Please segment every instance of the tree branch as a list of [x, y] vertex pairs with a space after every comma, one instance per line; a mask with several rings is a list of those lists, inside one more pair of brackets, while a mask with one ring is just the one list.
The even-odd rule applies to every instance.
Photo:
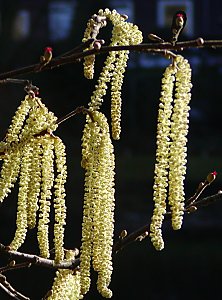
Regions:
[[[48, 259], [43, 258], [36, 255], [24, 253], [17, 251], [10, 250], [10, 246], [5, 246], [0, 243], [0, 253], [4, 253], [14, 259], [20, 260], [23, 262], [27, 263], [27, 267], [30, 267], [30, 265], [34, 265], [54, 269], [74, 269], [78, 267], [80, 262], [79, 257], [71, 261], [67, 261], [65, 260], [61, 262], [56, 264], [54, 260]], [[114, 243], [113, 248], [113, 255], [117, 254], [121, 250], [133, 242], [137, 241], [141, 241], [143, 239], [148, 236], [150, 225], [149, 223], [146, 224], [127, 235], [127, 233], [123, 236], [120, 235], [119, 239]], [[222, 201], [222, 193], [220, 190], [218, 193], [204, 198], [200, 200], [195, 201], [194, 206], [195, 204], [196, 209], [190, 211], [190, 203], [185, 208], [185, 213], [189, 214], [195, 212], [199, 208], [207, 206], [217, 201]], [[172, 212], [167, 212], [165, 216], [165, 220], [169, 220]], [[13, 270], [13, 267], [5, 267], [2, 271], [6, 272], [8, 269]]]
[[[189, 48], [212, 48], [214, 49], [222, 47], [222, 40], [205, 40], [202, 38], [196, 38], [198, 39], [183, 42], [179, 42], [173, 45], [169, 42], [157, 43], [143, 43], [138, 45], [118, 46], [103, 46], [99, 49], [95, 49], [84, 51], [82, 51], [82, 47], [78, 46], [72, 50], [60, 55], [52, 60], [49, 64], [42, 68], [39, 72], [46, 70], [48, 70], [68, 64], [80, 62], [81, 58], [95, 54], [97, 55], [107, 53], [111, 51], [115, 51], [126, 50], [140, 52], [145, 52], [153, 54], [158, 54], [162, 55], [168, 53], [164, 51], [182, 51]], [[6, 78], [10, 77], [15, 77], [36, 72], [36, 68], [38, 67], [39, 63], [2, 73], [0, 75], [0, 80], [8, 79]], [[74, 54], [68, 55], [68, 54], [74, 52]]]
[[8, 295], [14, 299], [21, 300], [29, 300], [31, 299], [27, 297], [22, 294], [13, 288], [9, 282], [7, 281], [5, 276], [1, 274], [0, 275], [0, 288], [2, 288]]
[[[58, 268], [67, 269], [75, 269], [79, 264], [79, 260], [78, 258], [70, 262], [71, 261], [63, 261], [60, 263], [55, 264], [54, 260], [43, 258], [36, 255], [24, 253], [22, 252], [12, 250], [11, 251], [9, 246], [4, 246], [4, 245], [0, 243], [0, 253], [4, 253], [14, 259], [18, 259], [22, 261], [27, 262], [33, 265], [50, 268], [53, 269], [60, 269]], [[3, 270], [6, 271], [6, 270], [7, 269]]]

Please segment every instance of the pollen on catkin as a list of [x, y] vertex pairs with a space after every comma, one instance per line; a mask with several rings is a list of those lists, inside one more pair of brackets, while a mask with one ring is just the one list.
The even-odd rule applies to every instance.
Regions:
[[53, 186], [54, 180], [54, 138], [47, 134], [41, 138], [42, 152], [42, 168], [41, 170], [42, 176], [41, 190], [39, 202], [39, 212], [38, 231], [37, 235], [40, 252], [40, 255], [46, 258], [50, 257], [49, 256], [49, 244], [48, 229], [50, 220], [49, 218], [51, 202], [52, 192], [51, 190]]
[[[100, 20], [98, 20], [97, 20], [96, 15], [94, 15], [88, 20], [86, 29], [84, 33], [84, 36], [82, 40], [83, 43], [90, 39], [95, 39], [99, 32], [100, 28], [106, 26], [106, 22], [105, 17], [100, 18]], [[84, 66], [84, 76], [88, 79], [93, 79], [94, 73], [95, 55], [92, 55], [84, 57], [83, 68]], [[83, 51], [86, 51], [94, 48], [93, 41], [88, 48], [87, 48]], [[99, 21], [99, 25], [98, 22], [98, 21]]]
[[186, 156], [187, 148], [186, 148], [188, 128], [189, 104], [191, 97], [191, 69], [188, 61], [181, 56], [177, 56], [173, 64], [166, 68], [162, 81], [162, 88], [158, 115], [157, 136], [156, 165], [155, 163], [154, 190], [153, 199], [155, 203], [150, 229], [151, 241], [157, 250], [163, 249], [164, 245], [161, 228], [166, 210], [166, 202], [167, 196], [172, 215], [172, 225], [173, 229], [181, 229], [182, 221], [184, 210], [184, 179], [186, 171]]
[[[111, 117], [112, 137], [116, 140], [120, 139], [121, 125], [120, 126], [121, 118], [121, 110], [122, 102], [121, 93], [123, 82], [124, 74], [127, 66], [127, 62], [129, 58], [129, 51], [127, 50], [117, 52], [115, 63], [114, 64], [115, 68], [114, 68], [111, 80]], [[126, 17], [116, 12], [115, 10], [111, 11], [105, 8], [105, 15], [110, 19], [113, 24], [111, 43], [112, 46], [119, 45], [133, 45], [141, 43], [143, 39], [142, 33], [137, 26], [129, 22], [126, 22]]]
[[54, 141], [55, 161], [57, 174], [56, 175], [54, 187], [54, 196], [55, 194], [54, 203], [55, 218], [54, 231], [54, 236], [55, 258], [56, 262], [63, 260], [64, 256], [64, 250], [63, 246], [64, 238], [64, 227], [66, 223], [66, 210], [65, 197], [66, 195], [65, 190], [65, 186], [67, 175], [66, 157], [65, 146], [60, 138], [55, 138]]
[[60, 138], [56, 137], [51, 133], [57, 128], [56, 120], [57, 119], [42, 102], [40, 98], [34, 96], [28, 95], [18, 108], [12, 121], [4, 141], [0, 144], [3, 162], [0, 177], [0, 201], [2, 202], [9, 192], [19, 177], [18, 209], [17, 215], [15, 236], [10, 245], [11, 249], [16, 250], [23, 244], [26, 234], [28, 228], [35, 228], [38, 219], [38, 232], [37, 236], [40, 250], [40, 254], [44, 257], [49, 257], [49, 245], [48, 228], [50, 220], [50, 208], [52, 196], [52, 188], [54, 191], [54, 207], [55, 213], [54, 236], [55, 258], [56, 263], [64, 259], [64, 254], [63, 244], [64, 236], [64, 228], [66, 215], [65, 196], [65, 190], [64, 186], [67, 176], [65, 147]]
[[112, 267], [112, 253], [114, 221], [114, 166], [115, 168], [113, 148], [110, 137], [109, 128], [106, 118], [101, 112], [93, 112], [94, 123], [88, 116], [86, 125], [84, 129], [82, 141], [84, 166], [85, 170], [85, 185], [84, 204], [82, 234], [82, 244], [80, 257], [81, 287], [83, 295], [88, 291], [90, 283], [90, 265], [91, 259], [94, 270], [98, 272], [97, 289], [104, 297], [109, 298], [113, 295], [108, 287], [111, 281]]
[[30, 179], [31, 160], [32, 154], [32, 145], [33, 141], [31, 139], [30, 143], [27, 143], [24, 147], [23, 156], [22, 154], [21, 160], [21, 164], [20, 179], [19, 186], [17, 214], [16, 226], [17, 226], [14, 239], [12, 241], [10, 245], [11, 250], [17, 250], [23, 243], [25, 239], [28, 225], [27, 224], [27, 206], [28, 196], [27, 198]]
[[158, 114], [157, 133], [157, 139], [156, 160], [154, 174], [154, 184], [153, 188], [154, 190], [153, 195], [154, 205], [154, 209], [150, 227], [150, 234], [151, 240], [154, 246], [158, 250], [162, 250], [164, 247], [164, 242], [162, 236], [162, 224], [166, 210], [166, 203], [168, 180], [168, 172], [167, 170], [169, 166], [169, 151], [170, 141], [169, 137], [170, 133], [170, 119], [172, 111], [173, 93], [174, 84], [175, 78], [175, 68], [171, 65], [166, 68], [166, 69], [163, 75], [162, 84], [162, 89], [161, 94]]
[[172, 214], [172, 227], [176, 230], [181, 228], [183, 219], [185, 195], [184, 190], [184, 181], [186, 172], [187, 140], [189, 118], [189, 109], [190, 111], [189, 103], [191, 99], [191, 93], [190, 93], [192, 85], [191, 82], [191, 69], [188, 61], [181, 56], [178, 55], [175, 60], [175, 63], [177, 67], [175, 87], [175, 97], [173, 111], [171, 119], [171, 127], [170, 140], [171, 138], [169, 161], [169, 196], [168, 198]]
[[35, 137], [32, 141], [32, 153], [30, 169], [30, 178], [27, 196], [27, 224], [29, 229], [31, 229], [35, 228], [36, 224], [36, 217], [39, 206], [38, 205], [38, 200], [40, 195], [41, 187], [41, 179], [42, 157], [42, 153], [41, 136], [37, 137]]
[[[76, 300], [83, 299], [82, 294], [81, 296], [80, 276], [80, 272], [79, 270], [59, 269], [56, 273], [51, 291], [50, 290], [50, 295], [45, 299], [50, 300], [62, 300], [60, 299], [69, 300]], [[70, 250], [68, 250], [66, 254], [66, 260], [69, 261], [75, 259], [74, 251]]]
[[[106, 94], [109, 81], [111, 84], [111, 115], [112, 137], [115, 139], [119, 139], [121, 130], [120, 122], [121, 118], [121, 92], [123, 81], [124, 73], [127, 65], [127, 61], [129, 57], [129, 53], [128, 49], [123, 51], [114, 51], [110, 52], [104, 64], [103, 68], [92, 96], [89, 105], [90, 109], [94, 111], [98, 110], [103, 102], [103, 98]], [[127, 45], [133, 45], [138, 44], [142, 42], [142, 33], [137, 26], [132, 24], [133, 23], [126, 22], [126, 17], [116, 12], [115, 10], [111, 11], [108, 9], [103, 10], [99, 10], [98, 15], [100, 17], [104, 17], [108, 20], [110, 20], [113, 26], [111, 41], [110, 46]], [[87, 34], [88, 38], [89, 38], [89, 33]]]

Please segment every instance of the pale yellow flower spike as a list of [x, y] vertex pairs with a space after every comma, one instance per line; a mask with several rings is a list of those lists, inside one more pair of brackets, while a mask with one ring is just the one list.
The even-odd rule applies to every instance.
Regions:
[[50, 207], [50, 201], [52, 194], [51, 190], [53, 185], [54, 179], [54, 138], [47, 134], [41, 137], [41, 142], [43, 150], [42, 157], [42, 174], [41, 193], [39, 202], [40, 204], [39, 212], [38, 233], [37, 238], [38, 236], [38, 242], [41, 256], [48, 258], [49, 256], [49, 249], [48, 230]]
[[184, 180], [186, 172], [187, 141], [188, 125], [189, 110], [190, 110], [189, 104], [191, 97], [191, 93], [190, 93], [192, 85], [191, 82], [191, 69], [188, 61], [181, 56], [177, 56], [175, 63], [177, 67], [176, 80], [175, 98], [173, 112], [171, 119], [171, 132], [170, 137], [172, 141], [170, 146], [169, 169], [169, 203], [171, 207], [172, 215], [172, 227], [176, 230], [181, 228], [183, 219], [185, 195], [184, 190]]
[[101, 72], [93, 93], [91, 97], [91, 102], [90, 100], [89, 106], [90, 110], [91, 110], [95, 111], [99, 109], [103, 101], [103, 97], [106, 95], [106, 91], [108, 87], [107, 84], [108, 83], [110, 82], [113, 70], [114, 70], [114, 63], [116, 59], [116, 54], [113, 50], [106, 59], [104, 63], [104, 66]]
[[92, 221], [93, 217], [93, 206], [92, 201], [94, 192], [93, 189], [93, 178], [95, 161], [95, 157], [96, 145], [100, 142], [99, 129], [95, 122], [91, 122], [87, 115], [87, 122], [84, 129], [83, 133], [82, 142], [82, 165], [85, 169], [85, 187], [84, 200], [83, 211], [82, 234], [82, 240], [80, 259], [80, 265], [81, 287], [81, 292], [83, 295], [87, 293], [90, 287], [90, 281], [91, 283], [90, 274], [90, 267], [92, 251], [93, 229], [93, 225]]
[[20, 136], [20, 140], [24, 140], [30, 138], [30, 137], [43, 131], [43, 130], [47, 130], [50, 132], [55, 131], [58, 126], [56, 123], [57, 118], [53, 113], [49, 111], [47, 107], [42, 103], [40, 98], [36, 97], [34, 99], [33, 97], [34, 104], [31, 110], [30, 111], [29, 116], [24, 127], [21, 132]]
[[23, 243], [25, 239], [27, 231], [27, 197], [29, 185], [30, 177], [31, 160], [32, 154], [32, 146], [33, 140], [31, 140], [29, 144], [28, 142], [24, 147], [23, 155], [21, 159], [21, 168], [20, 175], [19, 190], [18, 197], [17, 218], [16, 223], [17, 227], [14, 238], [10, 245], [11, 250], [17, 250]]
[[[105, 96], [107, 88], [107, 83], [111, 81], [111, 107], [112, 129], [112, 135], [114, 139], [120, 139], [120, 133], [121, 103], [121, 91], [123, 80], [123, 75], [125, 71], [126, 65], [128, 58], [129, 51], [122, 51], [118, 52], [114, 51], [115, 52], [110, 52], [104, 64], [103, 68], [92, 96], [89, 104], [90, 110], [97, 111], [100, 107], [103, 101], [103, 97]], [[136, 26], [131, 23], [126, 22], [126, 17], [117, 13], [115, 10], [111, 11], [108, 9], [103, 10], [99, 10], [98, 16], [105, 17], [111, 21], [113, 25], [112, 36], [110, 46], [121, 45], [129, 45], [138, 44], [142, 42], [142, 32]]]
[[33, 105], [33, 98], [28, 95], [27, 95], [23, 101], [21, 103], [19, 107], [18, 107], [14, 116], [12, 119], [11, 125], [9, 127], [6, 137], [5, 141], [9, 143], [14, 142], [18, 142], [19, 140], [19, 134], [22, 128], [25, 121], [27, 114], [28, 116], [29, 111]]
[[169, 166], [168, 159], [169, 161], [169, 151], [170, 141], [169, 137], [170, 133], [170, 119], [172, 111], [173, 92], [175, 77], [176, 68], [171, 65], [166, 68], [166, 69], [163, 75], [162, 84], [162, 89], [161, 94], [158, 114], [157, 135], [156, 163], [155, 166], [154, 187], [153, 185], [154, 192], [153, 196], [154, 204], [154, 209], [150, 227], [150, 234], [151, 240], [154, 246], [158, 250], [162, 250], [164, 247], [164, 242], [162, 236], [162, 224], [166, 210], [166, 203], [168, 180], [168, 172], [167, 170]]
[[[84, 74], [85, 78], [89, 79], [93, 79], [94, 73], [94, 67], [95, 59], [95, 55], [89, 55], [91, 56], [84, 57], [83, 68], [84, 66]], [[92, 30], [95, 23], [93, 19], [91, 17], [87, 23], [87, 25], [86, 29], [84, 33], [84, 37], [82, 40], [83, 43], [87, 41], [87, 40], [91, 38]], [[92, 45], [89, 45], [91, 46], [84, 50], [88, 50], [93, 49]]]
[[[76, 300], [83, 299], [82, 295], [81, 294], [80, 277], [80, 273], [78, 270], [72, 271], [74, 270], [59, 269], [56, 273], [56, 275], [50, 294], [47, 298], [47, 300]], [[74, 251], [70, 250], [66, 252], [66, 260], [69, 261], [75, 258]]]
[[41, 181], [41, 177], [42, 157], [41, 159], [42, 152], [41, 141], [41, 137], [35, 137], [33, 141], [32, 155], [31, 162], [30, 173], [30, 177], [29, 188], [27, 198], [27, 220], [29, 229], [33, 229], [36, 225], [36, 216], [38, 208], [38, 201], [40, 194]]
[[66, 223], [66, 217], [65, 190], [64, 186], [66, 181], [67, 175], [66, 157], [65, 146], [60, 138], [55, 137], [54, 141], [55, 161], [56, 165], [57, 175], [55, 179], [54, 192], [55, 195], [54, 204], [55, 215], [54, 234], [55, 261], [58, 262], [64, 259], [64, 255], [63, 243], [64, 241], [64, 226]]
[[98, 273], [97, 287], [99, 292], [106, 298], [111, 298], [112, 292], [107, 288], [111, 281], [112, 267], [112, 256], [113, 234], [114, 212], [114, 156], [112, 143], [110, 137], [109, 128], [107, 120], [103, 114], [98, 112], [93, 113], [94, 123], [87, 117], [88, 122], [85, 127], [83, 135], [83, 154], [84, 166], [86, 170], [85, 184], [84, 209], [82, 248], [80, 259], [81, 261], [80, 267], [82, 280], [81, 287], [84, 292], [89, 289], [90, 278], [87, 282], [87, 289], [83, 289], [82, 281], [85, 285], [85, 273], [89, 278], [90, 272], [90, 258], [91, 254], [93, 267]]
[[22, 149], [16, 145], [11, 145], [9, 149], [6, 149], [6, 153], [4, 155], [4, 159], [1, 170], [0, 176], [0, 203], [3, 202], [4, 198], [11, 192], [11, 188], [13, 188], [16, 181], [19, 175], [22, 152]]
[[6, 135], [5, 142], [2, 142], [2, 151], [5, 152], [3, 157], [4, 161], [1, 169], [0, 180], [0, 202], [2, 202], [5, 197], [11, 192], [11, 189], [16, 181], [19, 175], [20, 166], [20, 162], [22, 154], [22, 149], [18, 145], [19, 139], [19, 135], [21, 131], [26, 118], [30, 110], [34, 103], [32, 98], [27, 95], [18, 108], [13, 118], [10, 126]]
[[[112, 137], [116, 140], [120, 139], [121, 125], [120, 127], [121, 113], [121, 106], [122, 102], [121, 95], [122, 84], [123, 84], [124, 73], [126, 69], [129, 56], [129, 50], [125, 51], [119, 51], [117, 57], [116, 55], [115, 70], [114, 68], [111, 84], [111, 113]], [[111, 20], [114, 26], [112, 33], [112, 45], [133, 45], [141, 43], [143, 39], [142, 33], [137, 26], [131, 23], [127, 22], [125, 17], [119, 14], [115, 10], [111, 11], [113, 12], [107, 13], [107, 17]]]

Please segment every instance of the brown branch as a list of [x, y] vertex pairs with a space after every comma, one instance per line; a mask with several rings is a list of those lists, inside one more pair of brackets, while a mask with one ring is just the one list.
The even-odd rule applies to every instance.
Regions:
[[[63, 261], [59, 263], [55, 263], [54, 260], [48, 259], [43, 258], [36, 255], [24, 253], [17, 251], [10, 250], [10, 247], [4, 245], [0, 243], [0, 252], [10, 256], [11, 258], [19, 260], [28, 263], [27, 266], [33, 265], [43, 267], [54, 269], [74, 269], [78, 267], [80, 262], [80, 258], [70, 261]], [[123, 237], [120, 236], [118, 240], [114, 243], [113, 248], [113, 255], [114, 255], [121, 250], [133, 242], [140, 241], [148, 235], [150, 224], [148, 223], [141, 227], [131, 233], [127, 235], [127, 234]], [[198, 208], [207, 206], [217, 201], [222, 201], [222, 193], [220, 190], [217, 194], [210, 196], [204, 198], [195, 202], [195, 206], [198, 210]], [[171, 214], [169, 211], [165, 216], [165, 220], [169, 220]], [[185, 211], [187, 213], [192, 213], [197, 210], [189, 211], [186, 206]]]
[[[160, 43], [143, 43], [138, 45], [116, 46], [102, 46], [99, 50], [98, 48], [86, 51], [82, 51], [80, 46], [81, 51], [76, 53], [76, 51], [71, 55], [67, 55], [67, 53], [61, 55], [51, 60], [51, 62], [40, 70], [41, 71], [48, 70], [68, 64], [75, 63], [79, 62], [82, 58], [95, 54], [102, 54], [107, 53], [111, 51], [115, 51], [126, 50], [140, 52], [145, 52], [153, 54], [159, 54], [163, 55], [163, 52], [160, 50], [181, 51], [190, 48], [212, 48], [214, 49], [222, 47], [222, 40], [205, 40], [201, 38], [196, 38], [198, 39], [183, 42], [179, 42], [174, 45], [168, 42]], [[10, 71], [6, 72], [0, 74], [0, 80], [8, 78], [16, 77], [27, 74], [34, 73], [39, 64], [39, 63], [31, 65], [25, 67]], [[72, 53], [71, 49], [68, 53]], [[73, 49], [79, 49], [77, 47]]]
[[[136, 230], [130, 234], [123, 238], [120, 237], [116, 242], [113, 247], [113, 252], [114, 254], [121, 250], [133, 242], [137, 241], [141, 241], [142, 239], [148, 235], [149, 227], [150, 229], [150, 224], [148, 223]], [[186, 207], [184, 211], [187, 213], [191, 213], [195, 212], [198, 208], [205, 207], [217, 201], [222, 201], [222, 193], [220, 190], [217, 194], [210, 196], [204, 198], [200, 200], [197, 200], [194, 204], [196, 209], [192, 210], [190, 204]], [[171, 212], [167, 212], [165, 215], [165, 220], [169, 220], [171, 215]]]
[[94, 122], [94, 118], [92, 112], [88, 109], [83, 106], [79, 106], [81, 107], [78, 107], [74, 110], [66, 115], [60, 118], [56, 121], [56, 124], [60, 125], [62, 123], [72, 117], [79, 113], [88, 114], [92, 121], [93, 122]]
[[28, 262], [18, 263], [17, 265], [15, 261], [12, 262], [14, 262], [13, 264], [9, 264], [5, 266], [0, 268], [0, 273], [8, 272], [8, 271], [20, 269], [30, 267], [31, 265], [32, 264]]
[[11, 251], [9, 246], [4, 246], [4, 245], [0, 243], [0, 253], [4, 253], [8, 255], [12, 258], [14, 259], [18, 259], [24, 262], [27, 262], [33, 265], [50, 268], [53, 269], [61, 269], [59, 268], [66, 269], [75, 269], [79, 264], [79, 260], [78, 258], [72, 261], [63, 261], [59, 263], [55, 263], [54, 260], [43, 258], [36, 255], [24, 253], [22, 252], [12, 250]]
[[13, 288], [9, 282], [7, 281], [5, 276], [1, 274], [0, 275], [0, 288], [2, 288], [8, 295], [14, 299], [21, 300], [29, 300], [31, 299], [27, 297], [22, 294]]

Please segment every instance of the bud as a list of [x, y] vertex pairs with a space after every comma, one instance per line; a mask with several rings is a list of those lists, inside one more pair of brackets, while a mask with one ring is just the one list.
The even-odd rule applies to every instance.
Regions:
[[206, 179], [210, 185], [216, 178], [217, 174], [217, 173], [218, 172], [214, 171], [210, 173], [209, 173]]
[[192, 205], [193, 206], [191, 206], [187, 209], [189, 213], [192, 213], [196, 211], [197, 209], [197, 207]]
[[119, 236], [120, 239], [122, 239], [126, 237], [128, 233], [127, 232], [126, 230], [122, 230]]

